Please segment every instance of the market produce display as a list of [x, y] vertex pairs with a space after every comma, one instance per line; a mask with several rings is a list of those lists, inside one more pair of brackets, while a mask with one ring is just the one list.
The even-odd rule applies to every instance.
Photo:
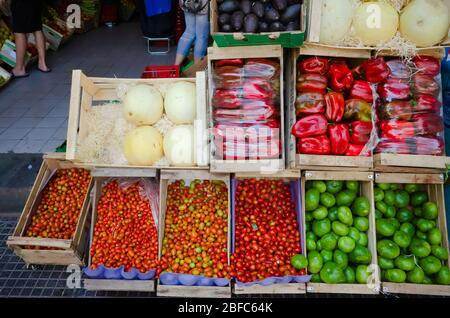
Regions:
[[218, 16], [217, 20], [220, 32], [240, 32], [251, 33], [270, 32], [291, 31], [300, 30], [300, 19], [301, 1], [275, 0], [263, 0], [259, 1], [241, 0], [224, 0], [218, 2]]
[[[26, 230], [25, 236], [29, 237], [63, 239], [68, 240], [72, 238], [75, 232], [83, 203], [86, 197], [91, 178], [89, 171], [84, 169], [72, 168], [70, 169], [61, 169], [56, 171], [54, 175], [42, 191], [42, 196], [35, 213], [31, 218], [31, 223]], [[36, 249], [41, 249], [37, 246]]]
[[280, 109], [280, 65], [278, 60], [272, 59], [255, 59], [233, 59], [216, 61], [213, 65], [213, 93], [212, 102], [214, 127], [212, 131], [216, 148], [215, 157], [219, 159], [229, 160], [244, 159], [259, 159], [280, 158], [282, 150], [280, 128], [281, 128]]
[[359, 65], [352, 70], [346, 61], [313, 56], [299, 59], [297, 67], [298, 71], [296, 86], [297, 95], [295, 103], [295, 110], [297, 121], [291, 129], [291, 133], [297, 138], [297, 154], [325, 155], [364, 156], [370, 156], [373, 146], [372, 133], [373, 129], [372, 118], [372, 105], [374, 98], [374, 94], [372, 85], [386, 78], [387, 65], [383, 62], [376, 60], [368, 60]]
[[11, 31], [5, 26], [0, 25], [0, 50], [6, 40], [14, 41], [14, 37]]
[[424, 185], [412, 184], [397, 184], [377, 183], [374, 192], [376, 208], [375, 214], [376, 222], [378, 262], [381, 269], [381, 275], [382, 281], [396, 283], [433, 284], [450, 285], [450, 270], [448, 266], [448, 249], [442, 246], [443, 236], [447, 233], [442, 233], [437, 226], [439, 211], [436, 202], [431, 201]]
[[221, 286], [228, 285], [232, 275], [230, 266], [228, 264], [228, 190], [226, 185], [223, 181], [215, 180], [200, 180], [196, 179], [186, 184], [184, 180], [174, 181], [168, 185], [167, 192], [165, 223], [160, 266], [161, 275], [160, 279], [162, 284], [169, 285], [180, 283], [184, 285], [217, 285]]
[[325, 44], [341, 46], [352, 46], [389, 47], [397, 50], [402, 54], [406, 54], [412, 49], [419, 47], [431, 47], [439, 44], [448, 37], [450, 25], [450, 9], [443, 0], [390, 0], [382, 1], [322, 0], [320, 34], [320, 42]]
[[[301, 254], [300, 236], [293, 193], [289, 184], [279, 180], [268, 179], [264, 180], [250, 179], [238, 180], [235, 193], [234, 224], [235, 231], [234, 235], [235, 245], [231, 261], [232, 268], [238, 282], [243, 283], [262, 281], [269, 277], [279, 277], [300, 276], [306, 274], [306, 266], [301, 264]], [[283, 279], [284, 284], [291, 281]], [[291, 265], [291, 258], [294, 259]]]
[[398, 59], [392, 59], [386, 62], [389, 68], [389, 76], [379, 84], [377, 89], [379, 98], [377, 102], [378, 120], [377, 128], [378, 128], [379, 141], [375, 152], [404, 154], [429, 155], [442, 155], [444, 151], [444, 142], [442, 136], [444, 128], [442, 113], [442, 106], [439, 95], [440, 91], [440, 63], [435, 57], [418, 55], [412, 59], [411, 63], [405, 63]]
[[358, 181], [339, 181], [335, 180], [323, 181], [311, 181], [306, 181], [305, 206], [306, 236], [306, 246], [308, 258], [308, 273], [312, 274], [311, 282], [322, 282], [330, 284], [343, 283], [353, 283], [366, 284], [371, 274], [367, 269], [372, 260], [372, 255], [368, 247], [369, 218], [371, 213], [371, 204], [368, 198], [360, 193], [360, 185]]
[[[155, 213], [152, 213], [150, 189], [143, 181], [119, 180], [110, 181], [103, 187], [97, 207], [97, 216], [90, 250], [91, 260], [90, 269], [95, 270], [102, 267], [109, 269], [122, 268], [125, 273], [125, 279], [144, 278], [138, 274], [153, 271], [153, 275], [145, 279], [153, 278], [158, 263], [158, 235], [154, 217]], [[88, 275], [96, 271], [86, 271]]]

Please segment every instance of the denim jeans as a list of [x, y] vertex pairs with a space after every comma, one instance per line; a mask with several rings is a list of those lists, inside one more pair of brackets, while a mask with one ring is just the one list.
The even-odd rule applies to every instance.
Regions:
[[209, 14], [200, 15], [196, 15], [191, 13], [185, 12], [185, 19], [186, 29], [179, 41], [177, 51], [177, 55], [187, 56], [188, 52], [191, 47], [193, 42], [195, 41], [194, 46], [194, 58], [199, 59], [203, 58], [206, 54], [207, 48], [208, 47], [209, 31], [210, 26], [209, 21]]

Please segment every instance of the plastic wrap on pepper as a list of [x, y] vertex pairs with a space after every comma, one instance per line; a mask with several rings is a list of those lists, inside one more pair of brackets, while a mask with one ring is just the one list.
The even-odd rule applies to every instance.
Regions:
[[216, 88], [238, 88], [242, 87], [243, 79], [243, 68], [239, 66], [225, 65], [226, 66], [216, 67], [214, 70], [213, 78], [214, 82]]
[[410, 80], [412, 73], [410, 66], [404, 63], [399, 59], [392, 59], [385, 63], [388, 65], [390, 72], [390, 77], [395, 78]]
[[303, 74], [298, 77], [296, 87], [298, 93], [316, 92], [319, 93], [325, 94], [326, 93], [327, 83], [327, 77], [324, 76], [319, 74]]
[[432, 77], [428, 75], [420, 74], [415, 74], [412, 79], [412, 90], [415, 96], [416, 95], [423, 95], [421, 94], [430, 95], [435, 97], [439, 94], [440, 88], [439, 83]]
[[381, 98], [385, 101], [389, 102], [395, 100], [406, 100], [410, 98], [411, 93], [409, 79], [404, 79], [390, 77], [378, 85], [378, 93]]
[[252, 79], [256, 78], [268, 80], [273, 80], [279, 78], [280, 74], [280, 66], [278, 61], [270, 59], [266, 59], [260, 58], [262, 59], [249, 59], [245, 62], [244, 67], [244, 75], [246, 79]]
[[440, 63], [436, 58], [429, 56], [424, 56], [418, 55], [413, 58], [412, 62], [413, 62], [417, 70], [418, 74], [421, 74], [426, 75], [432, 77], [436, 77], [440, 72], [440, 67], [441, 69]]
[[440, 133], [444, 131], [444, 126], [443, 122], [442, 117], [436, 114], [428, 113], [424, 114], [414, 114], [411, 119], [411, 121], [415, 129], [415, 133], [418, 135], [434, 135]]
[[308, 92], [297, 95], [296, 104], [295, 103], [296, 111], [296, 117], [302, 117], [307, 115], [325, 113], [325, 98], [323, 93], [315, 92]]
[[413, 102], [409, 101], [395, 100], [397, 101], [392, 101], [388, 103], [381, 106], [381, 110], [382, 118], [385, 119], [397, 119], [410, 120], [412, 115], [416, 112], [413, 109], [412, 103]]

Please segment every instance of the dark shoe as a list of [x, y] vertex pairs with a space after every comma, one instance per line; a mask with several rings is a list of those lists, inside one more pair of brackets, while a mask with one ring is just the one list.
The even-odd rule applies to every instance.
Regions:
[[28, 73], [26, 73], [22, 75], [15, 75], [13, 72], [11, 78], [22, 78], [29, 77], [30, 74]]
[[46, 73], [52, 72], [51, 71], [51, 69], [50, 68], [46, 70], [43, 70], [38, 67], [37, 69], [41, 72]]

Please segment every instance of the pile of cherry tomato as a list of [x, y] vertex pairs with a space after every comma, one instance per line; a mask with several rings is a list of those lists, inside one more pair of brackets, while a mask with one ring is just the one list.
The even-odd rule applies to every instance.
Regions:
[[305, 275], [305, 270], [296, 270], [291, 264], [291, 256], [301, 253], [300, 238], [294, 203], [291, 197], [289, 186], [281, 180], [266, 179], [268, 180], [245, 179], [238, 182], [235, 198], [235, 250], [231, 258], [233, 271], [239, 281], [246, 282], [260, 280], [270, 277], [280, 277], [290, 275]]
[[165, 219], [165, 227], [160, 271], [198, 275], [209, 277], [228, 278], [232, 276], [228, 262], [227, 252], [228, 232], [228, 190], [226, 185], [223, 181], [195, 180], [186, 185], [183, 180], [178, 180], [168, 185], [167, 194], [167, 209]]
[[37, 211], [32, 217], [31, 223], [26, 232], [27, 237], [62, 239], [71, 239], [75, 232], [83, 203], [87, 193], [91, 177], [88, 170], [76, 168], [66, 169], [57, 170], [55, 174], [44, 189], [42, 194], [42, 198], [38, 206]]
[[135, 268], [144, 273], [152, 269], [156, 269], [158, 265], [158, 238], [156, 226], [153, 218], [149, 200], [140, 194], [140, 186], [138, 182], [125, 189], [120, 188], [117, 181], [112, 181], [103, 187], [101, 196], [97, 206], [97, 218], [90, 252], [91, 256], [91, 268], [95, 269], [101, 264], [107, 267], [113, 268], [117, 268], [123, 265], [126, 271]]

